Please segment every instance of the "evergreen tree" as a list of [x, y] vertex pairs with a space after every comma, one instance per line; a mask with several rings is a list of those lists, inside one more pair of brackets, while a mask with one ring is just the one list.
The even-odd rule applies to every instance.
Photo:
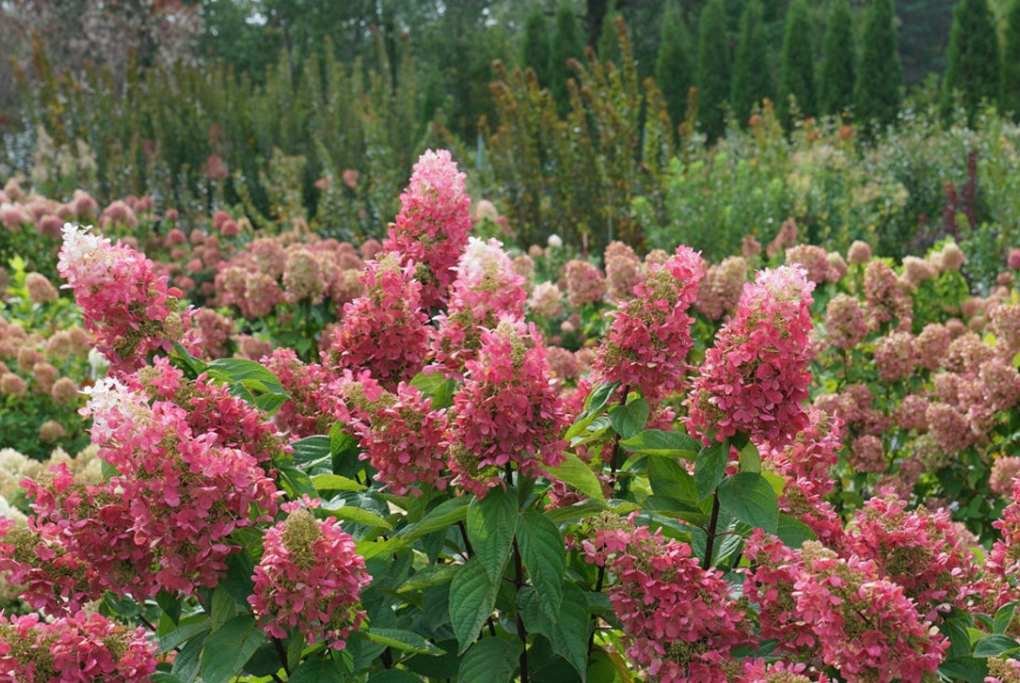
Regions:
[[814, 56], [811, 41], [813, 31], [805, 0], [793, 0], [787, 11], [780, 63], [780, 80], [777, 107], [781, 117], [787, 125], [791, 125], [791, 98], [796, 101], [796, 105], [801, 114], [810, 116], [817, 113], [817, 106], [814, 79]]
[[1020, 0], [1013, 0], [1006, 15], [1006, 29], [1003, 49], [1002, 74], [1002, 97], [1001, 102], [1003, 111], [1011, 113], [1015, 121], [1020, 119]]
[[819, 86], [819, 109], [822, 114], [837, 115], [851, 107], [853, 102], [856, 54], [855, 56], [854, 39], [851, 11], [847, 0], [833, 0], [827, 19], [827, 25], [824, 39], [822, 68]]
[[527, 18], [523, 37], [522, 66], [532, 68], [536, 74], [541, 85], [548, 86], [550, 82], [551, 46], [547, 23], [541, 7], [536, 6], [534, 10]]
[[599, 60], [604, 63], [611, 62], [619, 65], [621, 57], [617, 24], [620, 13], [614, 9], [607, 13], [604, 19], [596, 50]]
[[690, 36], [678, 6], [675, 1], [668, 4], [663, 15], [661, 38], [656, 61], [655, 77], [659, 86], [663, 92], [671, 118], [675, 124], [685, 116], [688, 91], [693, 82], [693, 70], [689, 54]]
[[898, 55], [893, 0], [873, 0], [867, 12], [862, 39], [862, 48], [857, 73], [854, 102], [855, 115], [858, 120], [879, 125], [886, 125], [894, 121], [899, 110], [902, 79], [902, 69]]
[[725, 131], [725, 115], [724, 108], [730, 89], [730, 55], [727, 28], [727, 17], [723, 0], [709, 0], [701, 12], [699, 23], [699, 35], [697, 81], [699, 92], [699, 116], [703, 129], [710, 139], [716, 138]]
[[573, 74], [567, 63], [570, 59], [580, 59], [583, 55], [583, 45], [578, 23], [572, 8], [568, 3], [562, 3], [559, 8], [556, 17], [556, 25], [555, 40], [552, 46], [552, 62], [550, 68], [551, 87], [562, 111], [566, 109], [568, 97], [567, 81]]
[[760, 0], [750, 0], [743, 11], [740, 21], [740, 31], [736, 50], [732, 88], [730, 101], [738, 120], [745, 121], [755, 106], [767, 97], [774, 97], [771, 78], [768, 66], [768, 56], [763, 23], [763, 9]]
[[948, 64], [943, 87], [943, 107], [946, 112], [950, 111], [958, 94], [962, 96], [962, 102], [971, 121], [983, 99], [994, 104], [1002, 87], [999, 72], [999, 55], [997, 35], [994, 20], [986, 0], [961, 0], [955, 7], [948, 56]]

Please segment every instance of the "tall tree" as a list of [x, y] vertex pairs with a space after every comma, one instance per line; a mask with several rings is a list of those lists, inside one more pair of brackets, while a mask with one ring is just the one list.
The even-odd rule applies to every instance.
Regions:
[[699, 93], [699, 116], [703, 129], [710, 139], [716, 138], [725, 131], [725, 115], [724, 108], [730, 89], [730, 50], [727, 29], [727, 16], [723, 0], [709, 0], [701, 12], [699, 23], [699, 33], [697, 82]]
[[1003, 111], [1011, 113], [1015, 121], [1020, 119], [1020, 0], [1013, 0], [1006, 13], [1006, 28], [1003, 48], [1002, 73], [1002, 95], [1001, 102]]
[[746, 120], [753, 108], [765, 98], [774, 96], [768, 62], [768, 55], [763, 23], [763, 8], [760, 0], [750, 0], [743, 11], [740, 21], [740, 29], [736, 52], [731, 96], [730, 101], [734, 111], [740, 121]]
[[821, 76], [819, 87], [819, 109], [822, 114], [837, 115], [852, 107], [855, 81], [855, 46], [851, 11], [847, 0], [833, 0], [828, 15], [823, 47], [823, 56]]
[[897, 40], [893, 4], [893, 0], [873, 0], [866, 14], [862, 42], [862, 47], [855, 88], [855, 115], [861, 122], [872, 122], [878, 125], [887, 125], [895, 120], [900, 106], [902, 70], [897, 50]]
[[541, 7], [537, 6], [528, 16], [524, 28], [522, 55], [522, 65], [533, 69], [542, 86], [548, 86], [550, 81], [551, 47], [547, 22]]
[[552, 46], [550, 71], [551, 85], [554, 94], [561, 108], [565, 108], [568, 100], [568, 90], [566, 84], [572, 73], [566, 63], [572, 59], [580, 59], [583, 55], [583, 43], [577, 19], [570, 4], [564, 1], [557, 10], [555, 30], [555, 39]]
[[795, 100], [797, 109], [804, 115], [813, 115], [817, 113], [817, 105], [814, 78], [814, 55], [811, 41], [813, 32], [810, 18], [805, 0], [793, 0], [787, 11], [780, 63], [780, 73], [779, 94], [777, 106], [782, 118], [787, 125], [791, 125], [791, 99]]
[[690, 36], [679, 7], [674, 0], [668, 4], [663, 15], [661, 37], [656, 62], [655, 76], [659, 86], [663, 92], [671, 118], [675, 124], [684, 117], [689, 89], [695, 79], [690, 57]]
[[943, 87], [943, 109], [949, 112], [958, 94], [969, 117], [971, 121], [982, 101], [993, 103], [997, 101], [1001, 86], [999, 66], [1000, 58], [995, 22], [986, 0], [960, 0], [955, 9], [950, 38], [947, 69]]

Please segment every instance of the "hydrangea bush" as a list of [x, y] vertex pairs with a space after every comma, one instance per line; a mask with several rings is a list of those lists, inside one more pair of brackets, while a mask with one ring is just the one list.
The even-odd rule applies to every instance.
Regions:
[[844, 256], [799, 243], [792, 220], [768, 246], [746, 239], [742, 252], [714, 265], [685, 245], [640, 256], [624, 243], [610, 243], [600, 264], [553, 240], [517, 255], [496, 240], [474, 238], [466, 180], [447, 151], [422, 155], [385, 241], [353, 246], [302, 233], [260, 238], [225, 210], [189, 233], [165, 215], [145, 241], [130, 238], [152, 205], [81, 206], [67, 217], [98, 217], [98, 228], [67, 222], [56, 262], [67, 295], [39, 271], [15, 270], [0, 352], [5, 410], [18, 410], [37, 385], [87, 432], [91, 444], [73, 459], [60, 450], [42, 464], [14, 451], [0, 451], [0, 679], [18, 681], [506, 681], [821, 682], [1017, 681], [1020, 671], [1020, 297], [1012, 282], [1020, 259], [1011, 253], [994, 287], [977, 297], [961, 271], [967, 255], [952, 241], [898, 264], [877, 258], [860, 242]]

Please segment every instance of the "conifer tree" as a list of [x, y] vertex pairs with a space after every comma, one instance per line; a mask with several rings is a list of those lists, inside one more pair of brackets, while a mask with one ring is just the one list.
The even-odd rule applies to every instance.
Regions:
[[663, 92], [672, 121], [676, 124], [684, 117], [689, 89], [693, 82], [694, 76], [690, 55], [690, 35], [685, 24], [680, 9], [674, 0], [668, 4], [663, 14], [661, 37], [657, 55], [655, 73], [657, 83]]
[[948, 53], [948, 64], [943, 87], [943, 109], [948, 113], [954, 104], [955, 98], [959, 96], [970, 120], [972, 120], [982, 101], [996, 103], [1001, 87], [998, 42], [994, 19], [986, 0], [962, 0], [955, 6]]
[[865, 124], [883, 126], [893, 122], [897, 116], [900, 104], [902, 77], [902, 69], [898, 53], [893, 0], [873, 0], [867, 11], [862, 38], [862, 48], [856, 76], [854, 103], [855, 118]]
[[583, 55], [583, 44], [577, 19], [572, 8], [568, 3], [564, 2], [560, 6], [556, 14], [555, 39], [552, 46], [550, 71], [551, 87], [559, 105], [562, 110], [566, 108], [568, 97], [566, 82], [573, 75], [566, 63], [571, 59], [580, 59]]
[[821, 76], [819, 84], [819, 109], [822, 114], [837, 115], [852, 107], [855, 83], [855, 63], [856, 59], [851, 10], [847, 0], [833, 0], [828, 15], [823, 47], [823, 56]]
[[730, 91], [730, 54], [726, 11], [723, 0], [709, 0], [701, 12], [699, 23], [698, 64], [696, 81], [699, 91], [699, 118], [704, 131], [710, 139], [715, 139], [723, 133], [725, 128], [725, 113], [724, 108]]
[[1015, 121], [1020, 119], [1020, 0], [1013, 0], [1008, 9], [1006, 16], [1006, 27], [1003, 47], [1001, 104], [1003, 111], [1011, 113]]
[[743, 11], [740, 21], [740, 31], [736, 50], [732, 88], [730, 101], [734, 111], [740, 121], [745, 121], [755, 106], [765, 98], [775, 98], [768, 63], [768, 55], [763, 23], [763, 9], [760, 0], [750, 0]]
[[817, 105], [814, 80], [814, 56], [811, 42], [813, 33], [807, 6], [805, 0], [793, 0], [787, 11], [780, 63], [780, 78], [777, 108], [783, 120], [787, 125], [791, 125], [791, 99], [795, 100], [797, 108], [802, 115], [810, 116], [817, 113]]
[[550, 38], [546, 19], [540, 7], [536, 6], [532, 13], [528, 17], [525, 24], [522, 53], [522, 65], [533, 69], [541, 85], [548, 86], [550, 82], [551, 49]]

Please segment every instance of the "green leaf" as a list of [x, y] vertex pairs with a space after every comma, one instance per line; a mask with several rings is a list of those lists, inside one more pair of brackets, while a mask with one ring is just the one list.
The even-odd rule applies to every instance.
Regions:
[[250, 360], [237, 358], [221, 358], [207, 363], [206, 370], [210, 378], [227, 384], [231, 393], [268, 412], [272, 412], [289, 397], [276, 375], [258, 363]]
[[436, 646], [417, 633], [405, 630], [388, 628], [371, 628], [362, 632], [370, 641], [403, 651], [432, 656], [440, 656], [446, 654], [444, 650]]
[[306, 660], [292, 672], [288, 678], [289, 683], [319, 683], [323, 681], [338, 681], [346, 679], [344, 670], [328, 656], [324, 658], [310, 659]]
[[323, 511], [332, 516], [343, 520], [350, 521], [370, 527], [379, 527], [388, 530], [392, 530], [392, 524], [378, 514], [362, 508], [347, 504], [341, 498], [323, 503], [318, 509]]
[[203, 633], [187, 642], [181, 649], [175, 658], [171, 671], [176, 677], [184, 683], [191, 683], [196, 680], [198, 676], [201, 656], [207, 636]]
[[994, 616], [993, 623], [993, 632], [997, 634], [1005, 633], [1012, 621], [1019, 603], [1015, 601], [1006, 604], [999, 608]]
[[450, 582], [458, 569], [457, 565], [447, 564], [433, 564], [423, 567], [397, 588], [397, 593], [401, 594], [419, 591], [439, 585]]
[[815, 540], [816, 536], [812, 529], [797, 518], [787, 513], [780, 512], [778, 519], [777, 531], [776, 534], [784, 544], [792, 548], [799, 548], [806, 540]]
[[698, 455], [695, 466], [695, 480], [699, 494], [703, 498], [710, 497], [724, 477], [729, 455], [729, 443], [725, 441], [703, 448]]
[[721, 509], [727, 511], [740, 520], [752, 526], [761, 528], [772, 533], [776, 533], [778, 526], [778, 503], [775, 493], [770, 485], [760, 474], [751, 472], [742, 472], [726, 478], [718, 485], [718, 494]]
[[182, 619], [178, 627], [159, 638], [159, 650], [164, 653], [177, 648], [197, 636], [210, 630], [210, 619], [205, 613]]
[[585, 412], [596, 413], [605, 407], [619, 385], [618, 381], [609, 383], [604, 383], [594, 388], [586, 400], [585, 405]]
[[628, 451], [646, 455], [692, 459], [696, 457], [701, 447], [700, 443], [681, 431], [668, 431], [653, 429], [647, 429], [620, 441], [620, 446]]
[[985, 659], [968, 656], [962, 656], [945, 660], [939, 668], [939, 672], [949, 681], [963, 681], [967, 683], [983, 683], [984, 679], [987, 674], [987, 664]]
[[216, 587], [212, 594], [211, 605], [211, 614], [209, 628], [214, 632], [218, 630], [228, 621], [237, 614], [236, 603], [229, 591], [222, 585]]
[[340, 475], [325, 473], [310, 476], [312, 484], [317, 491], [333, 491], [333, 490], [358, 492], [366, 490], [365, 486], [352, 479]]
[[458, 673], [458, 683], [475, 683], [481, 681], [488, 683], [510, 683], [517, 666], [517, 659], [519, 650], [516, 644], [499, 638], [489, 637], [479, 641], [472, 646], [462, 660]]
[[979, 657], [996, 657], [1020, 648], [1020, 643], [1002, 634], [993, 634], [982, 639], [976, 643], [974, 650], [974, 656]]
[[612, 427], [616, 433], [625, 439], [632, 437], [644, 427], [649, 415], [649, 406], [645, 399], [640, 397], [628, 403], [614, 407], [609, 413]]
[[565, 569], [565, 552], [562, 538], [557, 526], [539, 512], [530, 511], [523, 514], [517, 532], [522, 560], [534, 586], [542, 600], [541, 605], [549, 619], [556, 619], [563, 599], [563, 577]]
[[519, 518], [515, 497], [509, 492], [499, 487], [490, 491], [483, 500], [472, 499], [467, 512], [467, 532], [476, 557], [485, 569], [493, 582], [498, 583], [502, 576], [504, 567], [512, 549], [512, 544]]
[[452, 400], [456, 386], [455, 382], [438, 372], [427, 373], [423, 372], [416, 375], [411, 381], [411, 385], [416, 387], [424, 395], [429, 398], [434, 409], [448, 408], [452, 404]]
[[740, 471], [745, 472], [753, 472], [757, 473], [761, 471], [761, 459], [757, 448], [753, 442], [749, 441], [739, 450], [739, 457]]
[[383, 542], [358, 543], [358, 552], [366, 559], [392, 553], [407, 547], [414, 541], [433, 532], [438, 531], [465, 519], [467, 509], [470, 499], [465, 496], [459, 496], [442, 503], [428, 513], [418, 522], [410, 524], [402, 528], [391, 538]]
[[293, 465], [281, 459], [276, 459], [273, 464], [281, 476], [283, 488], [291, 498], [298, 498], [303, 495], [307, 495], [310, 497], [317, 497], [317, 493], [308, 475], [304, 472]]
[[292, 461], [307, 472], [311, 467], [331, 464], [331, 450], [330, 437], [323, 435], [314, 435], [303, 438], [292, 443]]
[[573, 453], [566, 453], [563, 461], [557, 467], [551, 467], [546, 470], [550, 477], [565, 483], [594, 500], [604, 501], [605, 499], [601, 484], [596, 475], [592, 470], [590, 466]]
[[587, 651], [587, 642], [591, 625], [587, 602], [584, 592], [573, 584], [566, 584], [562, 605], [556, 619], [549, 619], [542, 608], [540, 595], [530, 587], [522, 590], [519, 596], [520, 608], [528, 630], [546, 636], [549, 640], [555, 653], [561, 656], [575, 668], [583, 681], [586, 677]]
[[184, 683], [180, 678], [173, 674], [164, 672], [155, 672], [150, 679], [153, 683]]
[[369, 677], [368, 683], [422, 683], [422, 678], [408, 671], [400, 669], [388, 669], [372, 673]]
[[699, 500], [699, 495], [695, 479], [677, 462], [667, 458], [649, 458], [646, 462], [646, 470], [653, 492], [657, 495], [692, 503], [696, 506]]
[[463, 653], [474, 641], [487, 618], [491, 615], [495, 601], [498, 587], [489, 577], [487, 570], [474, 558], [461, 566], [451, 582], [449, 600], [449, 611], [451, 623], [459, 645], [459, 653]]
[[227, 683], [231, 678], [240, 674], [244, 666], [256, 650], [266, 642], [266, 637], [256, 625], [254, 618], [249, 615], [242, 615], [233, 618], [222, 627], [208, 636], [200, 658], [200, 673], [206, 683]]

